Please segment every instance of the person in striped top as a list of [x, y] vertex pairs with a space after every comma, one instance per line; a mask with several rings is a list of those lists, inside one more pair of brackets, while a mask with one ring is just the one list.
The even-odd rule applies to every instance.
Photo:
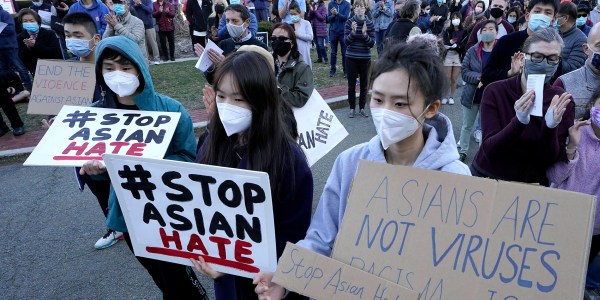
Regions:
[[349, 117], [352, 118], [356, 115], [356, 94], [355, 89], [357, 77], [361, 78], [360, 79], [359, 114], [365, 118], [369, 116], [364, 110], [366, 101], [367, 89], [368, 73], [371, 60], [371, 49], [375, 43], [375, 34], [374, 25], [372, 21], [365, 17], [367, 5], [365, 0], [356, 0], [354, 3], [354, 15], [346, 21], [345, 26], [344, 36], [346, 44], [346, 59], [345, 63], [347, 72], [348, 88], [348, 99], [350, 107], [350, 112]]

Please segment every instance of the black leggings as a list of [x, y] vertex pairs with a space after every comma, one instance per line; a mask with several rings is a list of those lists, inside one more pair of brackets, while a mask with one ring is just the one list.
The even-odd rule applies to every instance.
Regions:
[[356, 103], [356, 79], [360, 77], [360, 88], [359, 105], [359, 109], [365, 109], [367, 91], [368, 75], [370, 63], [370, 59], [357, 59], [346, 57], [346, 66], [348, 86], [348, 100], [350, 109], [355, 109]]

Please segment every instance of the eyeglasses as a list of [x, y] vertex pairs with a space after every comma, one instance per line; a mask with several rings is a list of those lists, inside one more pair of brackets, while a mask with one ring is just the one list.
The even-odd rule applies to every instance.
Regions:
[[290, 38], [285, 36], [272, 36], [272, 41], [278, 40], [284, 42], [290, 40]]
[[547, 62], [552, 65], [556, 65], [560, 62], [561, 58], [559, 55], [551, 55], [547, 56], [543, 54], [535, 52], [533, 53], [525, 53], [530, 56], [530, 60], [535, 63], [541, 63], [545, 58]]

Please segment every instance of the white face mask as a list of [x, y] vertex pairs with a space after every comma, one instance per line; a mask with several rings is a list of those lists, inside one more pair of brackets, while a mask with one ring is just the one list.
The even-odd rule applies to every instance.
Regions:
[[217, 108], [220, 119], [228, 136], [245, 131], [250, 127], [252, 120], [252, 111], [249, 109], [225, 103], [217, 103]]
[[457, 26], [461, 25], [460, 24], [460, 20], [458, 19], [454, 19], [451, 21], [452, 25]]
[[135, 93], [140, 84], [137, 76], [130, 73], [125, 72], [121, 71], [113, 71], [102, 74], [105, 81], [108, 87], [120, 97], [130, 96]]
[[[388, 149], [390, 145], [397, 143], [414, 134], [420, 125], [417, 119], [411, 116], [386, 109], [380, 108], [371, 108], [371, 112], [374, 124], [384, 150]], [[419, 117], [427, 111], [427, 107], [424, 112]]]

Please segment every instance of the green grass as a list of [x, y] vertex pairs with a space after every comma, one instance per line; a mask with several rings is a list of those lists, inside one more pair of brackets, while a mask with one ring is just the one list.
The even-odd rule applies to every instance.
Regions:
[[[189, 110], [194, 110], [204, 108], [202, 101], [202, 89], [206, 83], [203, 75], [194, 67], [196, 60], [149, 66], [154, 85], [156, 91], [178, 100]], [[313, 64], [314, 85], [317, 89], [342, 85], [346, 85], [347, 81], [343, 78], [340, 63], [341, 56], [338, 53], [338, 73], [332, 78], [329, 77], [329, 64], [320, 63], [316, 63], [317, 57], [316, 52], [314, 49], [311, 53]], [[47, 117], [42, 115], [29, 115], [26, 113], [27, 109], [27, 104], [23, 103], [18, 103], [17, 108], [25, 124], [26, 130], [33, 131], [41, 129], [41, 119]]]

